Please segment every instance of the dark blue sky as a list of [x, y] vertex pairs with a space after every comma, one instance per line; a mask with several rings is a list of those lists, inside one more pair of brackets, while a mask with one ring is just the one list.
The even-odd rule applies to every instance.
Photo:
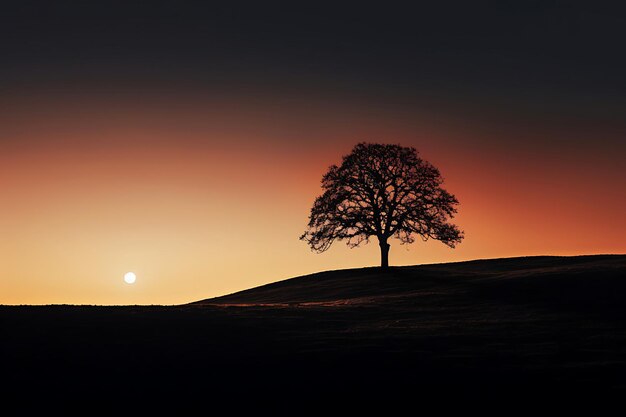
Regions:
[[619, 124], [626, 114], [626, 56], [623, 52], [626, 35], [626, 15], [624, 7], [611, 7], [595, 2], [560, 1], [488, 2], [332, 2], [303, 5], [299, 2], [65, 1], [20, 1], [4, 4], [0, 20], [1, 87], [6, 91], [41, 88], [81, 88], [85, 85], [124, 88], [140, 85], [186, 89], [219, 88], [232, 89], [260, 88], [294, 91], [348, 92], [372, 97], [385, 96], [440, 108], [474, 117], [505, 110], [509, 115], [524, 114], [538, 119], [556, 117], [606, 121]]

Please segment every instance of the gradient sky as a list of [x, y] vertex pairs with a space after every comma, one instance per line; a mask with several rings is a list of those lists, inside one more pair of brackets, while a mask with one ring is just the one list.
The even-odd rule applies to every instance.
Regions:
[[[0, 18], [0, 296], [0, 304], [175, 304], [206, 298], [297, 275], [332, 269], [378, 265], [377, 244], [351, 250], [339, 242], [323, 255], [314, 254], [299, 240], [323, 173], [360, 141], [379, 141], [414, 146], [443, 172], [446, 188], [461, 200], [457, 223], [466, 233], [466, 240], [454, 251], [435, 241], [404, 246], [392, 241], [390, 263], [400, 265], [510, 256], [626, 253], [624, 211], [626, 203], [626, 56], [621, 52], [626, 34], [626, 13], [590, 2], [523, 2], [509, 7], [499, 3], [467, 6], [450, 3], [409, 8], [385, 2], [373, 7], [357, 4], [297, 6], [286, 3], [208, 5], [204, 2], [17, 2], [7, 6]], [[137, 273], [137, 284], [127, 286], [122, 279], [127, 270]]]

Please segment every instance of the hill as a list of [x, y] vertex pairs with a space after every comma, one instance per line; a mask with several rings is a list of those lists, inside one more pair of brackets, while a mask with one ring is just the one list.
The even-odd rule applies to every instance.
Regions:
[[130, 306], [108, 307], [86, 306], [0, 306], [0, 355], [3, 359], [4, 398], [10, 400], [26, 398], [18, 403], [22, 410], [43, 405], [48, 412], [56, 402], [65, 409], [70, 395], [99, 405], [101, 411], [118, 411], [114, 398], [121, 398], [141, 411], [188, 406], [209, 407], [216, 401], [234, 412], [248, 411], [278, 414], [396, 414], [410, 410], [428, 415], [446, 415], [469, 411], [495, 415], [529, 415], [585, 411], [600, 414], [623, 400], [626, 383], [626, 255], [601, 255], [597, 256], [512, 258], [380, 269], [370, 268], [325, 272], [286, 280], [233, 294], [179, 306]]
[[416, 266], [394, 267], [384, 270], [377, 267], [323, 272], [277, 282], [228, 295], [196, 302], [189, 305], [217, 306], [288, 305], [294, 306], [375, 304], [412, 301], [422, 306], [433, 301], [440, 303], [446, 297], [463, 298], [472, 305], [493, 302], [501, 304], [520, 303], [560, 308], [569, 303], [576, 308], [606, 308], [622, 302], [626, 293], [626, 255], [594, 255], [567, 257], [542, 256], [496, 259]]

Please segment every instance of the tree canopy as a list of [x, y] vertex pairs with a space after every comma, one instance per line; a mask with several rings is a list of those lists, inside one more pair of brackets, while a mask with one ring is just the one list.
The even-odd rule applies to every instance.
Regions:
[[381, 249], [381, 267], [388, 267], [389, 237], [395, 237], [403, 244], [413, 243], [418, 236], [424, 240], [435, 239], [453, 248], [463, 239], [463, 232], [455, 225], [449, 222], [457, 212], [458, 199], [441, 187], [443, 179], [438, 169], [418, 156], [416, 149], [393, 144], [359, 143], [344, 157], [340, 166], [332, 165], [322, 179], [323, 194], [316, 199], [311, 210], [307, 229], [300, 238], [308, 243], [312, 250], [320, 253], [326, 251], [335, 240], [345, 240], [349, 247], [356, 247], [376, 235]]

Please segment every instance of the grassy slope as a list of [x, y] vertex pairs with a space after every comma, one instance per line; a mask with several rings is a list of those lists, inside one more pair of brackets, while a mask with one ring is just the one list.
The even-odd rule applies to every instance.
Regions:
[[191, 305], [266, 304], [278, 303], [291, 304], [301, 304], [323, 302], [327, 304], [335, 302], [342, 303], [387, 302], [393, 299], [422, 301], [429, 302], [429, 294], [436, 292], [441, 296], [465, 295], [469, 302], [481, 303], [490, 294], [493, 301], [509, 302], [514, 301], [536, 305], [554, 301], [556, 307], [568, 302], [581, 303], [602, 308], [607, 303], [619, 302], [626, 285], [626, 256], [614, 255], [596, 255], [571, 257], [524, 257], [390, 268], [386, 271], [376, 268], [369, 268], [323, 272], [277, 282], [228, 295], [197, 302]]

